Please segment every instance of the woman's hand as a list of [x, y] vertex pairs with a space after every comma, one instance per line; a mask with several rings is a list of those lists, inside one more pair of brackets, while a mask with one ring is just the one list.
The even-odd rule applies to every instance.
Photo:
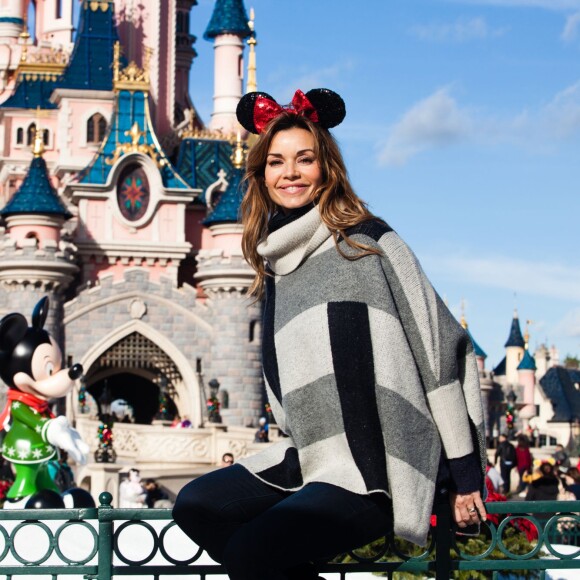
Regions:
[[450, 499], [453, 517], [459, 528], [464, 528], [469, 525], [477, 524], [485, 521], [486, 517], [486, 510], [479, 491], [466, 494], [451, 494]]

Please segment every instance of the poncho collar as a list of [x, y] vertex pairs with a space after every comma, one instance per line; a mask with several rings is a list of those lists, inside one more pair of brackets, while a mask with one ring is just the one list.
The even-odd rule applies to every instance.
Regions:
[[331, 232], [321, 219], [318, 206], [314, 206], [311, 210], [303, 215], [269, 234], [259, 242], [257, 249], [259, 254], [266, 259], [271, 270], [277, 275], [287, 275], [297, 269], [303, 262], [310, 255], [317, 249], [331, 236]]

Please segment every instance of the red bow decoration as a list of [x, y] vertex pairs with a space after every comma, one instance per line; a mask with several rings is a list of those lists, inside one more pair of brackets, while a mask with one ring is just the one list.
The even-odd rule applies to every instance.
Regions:
[[254, 107], [254, 124], [257, 132], [261, 133], [266, 126], [270, 121], [284, 112], [305, 116], [314, 122], [319, 122], [318, 114], [314, 106], [302, 91], [299, 88], [295, 93], [290, 106], [284, 107], [279, 105], [276, 101], [260, 96], [256, 99]]

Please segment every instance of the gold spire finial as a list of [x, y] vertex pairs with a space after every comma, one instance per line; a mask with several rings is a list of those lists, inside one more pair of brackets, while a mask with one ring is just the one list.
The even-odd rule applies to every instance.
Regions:
[[44, 143], [44, 130], [36, 126], [35, 129], [35, 133], [32, 151], [35, 158], [42, 157], [45, 150]]
[[465, 301], [462, 297], [461, 304], [461, 316], [460, 323], [462, 327], [466, 330], [467, 330], [468, 326], [468, 324], [465, 317]]
[[113, 81], [114, 83], [118, 82], [119, 78], [120, 64], [120, 58], [121, 50], [119, 41], [114, 42], [113, 68]]
[[245, 153], [243, 144], [241, 138], [241, 133], [238, 129], [236, 141], [236, 145], [231, 158], [233, 164], [236, 169], [240, 169], [244, 167], [245, 163]]
[[249, 47], [248, 64], [246, 91], [248, 93], [257, 91], [257, 81], [256, 52], [255, 48], [257, 44], [257, 41], [255, 37], [255, 13], [254, 8], [250, 8], [250, 19], [248, 23], [251, 33], [247, 41]]
[[528, 350], [529, 346], [529, 340], [530, 336], [529, 331], [529, 326], [534, 323], [533, 322], [532, 320], [526, 320], [526, 325], [524, 335], [524, 341], [525, 345], [524, 346], [525, 350]]

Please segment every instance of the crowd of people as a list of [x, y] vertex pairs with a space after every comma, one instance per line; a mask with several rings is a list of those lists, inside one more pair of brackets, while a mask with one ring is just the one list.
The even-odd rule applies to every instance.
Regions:
[[[557, 445], [551, 457], [534, 459], [530, 450], [530, 442], [526, 435], [520, 434], [515, 438], [516, 446], [511, 442], [506, 434], [500, 435], [493, 462], [488, 461], [486, 483], [489, 491], [503, 494], [509, 497], [513, 495], [528, 501], [540, 500], [551, 501], [562, 499], [572, 500], [580, 498], [580, 460], [576, 468], [572, 466], [569, 455], [561, 444]], [[518, 480], [516, 488], [512, 492], [512, 473], [517, 470]], [[495, 467], [499, 463], [499, 472]]]

